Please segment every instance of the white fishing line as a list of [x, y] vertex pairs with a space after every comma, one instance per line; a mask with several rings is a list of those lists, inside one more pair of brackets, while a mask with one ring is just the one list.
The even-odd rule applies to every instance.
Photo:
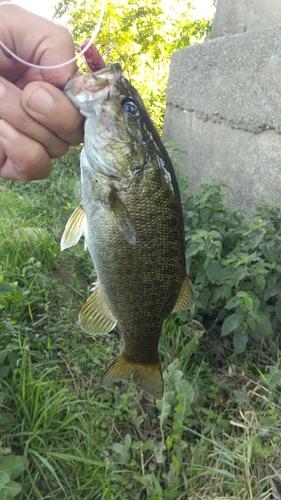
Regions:
[[[101, 0], [101, 5], [99, 18], [96, 26], [88, 42], [81, 52], [80, 52], [72, 58], [62, 63], [54, 65], [46, 65], [46, 66], [34, 64], [24, 60], [18, 56], [11, 50], [0, 40], [0, 46], [16, 60], [21, 63], [33, 68], [42, 69], [55, 69], [63, 67], [75, 61], [88, 50], [91, 45], [94, 41], [96, 37], [100, 30], [102, 21], [104, 15], [106, 0]], [[8, 5], [17, 6], [17, 4], [6, 1], [0, 3], [0, 7], [3, 5]]]

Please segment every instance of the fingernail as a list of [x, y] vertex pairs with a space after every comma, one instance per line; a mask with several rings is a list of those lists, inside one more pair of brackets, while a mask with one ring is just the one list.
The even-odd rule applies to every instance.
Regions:
[[6, 94], [6, 90], [7, 90], [5, 85], [0, 81], [0, 99]]
[[2, 119], [0, 119], [0, 134], [1, 136], [9, 141], [13, 141], [17, 139], [19, 136], [19, 132], [13, 127], [4, 120]]
[[54, 104], [54, 101], [52, 96], [46, 91], [40, 87], [35, 87], [30, 93], [27, 98], [27, 104], [29, 108], [37, 113], [44, 115], [48, 114], [53, 108]]

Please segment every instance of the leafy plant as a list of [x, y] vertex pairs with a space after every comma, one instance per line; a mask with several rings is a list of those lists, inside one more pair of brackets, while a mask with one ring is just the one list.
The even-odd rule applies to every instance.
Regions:
[[10, 500], [17, 496], [22, 490], [21, 484], [13, 480], [18, 478], [22, 474], [25, 469], [25, 462], [23, 457], [12, 455], [10, 449], [5, 449], [1, 448], [1, 441], [0, 443], [0, 491], [1, 499], [6, 500]]
[[184, 203], [186, 230], [186, 253], [187, 263], [196, 290], [195, 315], [207, 329], [213, 328], [224, 336], [232, 335], [235, 354], [239, 354], [244, 351], [250, 338], [257, 340], [272, 336], [280, 324], [281, 318], [281, 268], [280, 253], [281, 233], [280, 210], [276, 207], [261, 206], [254, 214], [247, 218], [239, 215], [233, 210], [224, 208], [223, 203], [222, 186], [211, 184], [204, 184], [194, 196], [185, 198]]

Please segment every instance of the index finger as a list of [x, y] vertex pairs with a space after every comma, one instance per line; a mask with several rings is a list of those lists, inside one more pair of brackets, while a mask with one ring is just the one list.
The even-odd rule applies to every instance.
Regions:
[[[75, 57], [75, 51], [74, 42], [71, 34], [66, 27], [53, 21], [49, 20], [26, 10], [15, 4], [5, 4], [0, 1], [0, 25], [1, 41], [14, 53], [24, 60], [37, 65], [46, 66], [50, 66], [59, 65], [68, 61]], [[77, 66], [75, 60], [66, 65], [52, 69], [40, 69], [41, 73], [44, 80], [56, 86], [60, 86], [66, 83], [77, 70]], [[22, 74], [28, 66], [24, 67], [24, 65], [16, 60], [12, 60], [10, 56], [0, 50], [0, 57], [1, 69], [7, 72]]]
[[52, 69], [41, 69], [40, 71], [44, 80], [56, 86], [62, 86], [76, 73], [78, 68], [76, 63], [75, 54], [75, 48], [73, 38], [68, 29], [62, 25], [52, 22], [40, 43], [38, 50], [40, 53], [40, 66], [55, 66], [63, 64], [65, 65]]

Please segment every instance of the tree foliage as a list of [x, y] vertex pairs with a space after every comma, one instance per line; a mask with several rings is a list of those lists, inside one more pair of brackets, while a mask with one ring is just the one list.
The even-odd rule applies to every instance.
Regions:
[[[165, 96], [170, 59], [173, 52], [198, 41], [211, 31], [211, 21], [203, 19], [197, 20], [193, 18], [191, 4], [181, 0], [175, 0], [172, 4], [163, 0], [113, 0], [107, 2], [101, 29], [97, 36], [95, 43], [102, 53], [106, 52], [105, 59], [107, 63], [119, 60], [122, 65], [124, 73], [141, 94], [155, 123], [161, 128], [163, 119]], [[79, 2], [75, 0], [61, 0], [56, 7], [55, 17], [59, 18], [64, 15], [68, 15], [68, 24], [73, 34], [75, 41], [80, 42], [90, 37], [98, 20], [100, 9], [100, 2], [83, 0]]]

